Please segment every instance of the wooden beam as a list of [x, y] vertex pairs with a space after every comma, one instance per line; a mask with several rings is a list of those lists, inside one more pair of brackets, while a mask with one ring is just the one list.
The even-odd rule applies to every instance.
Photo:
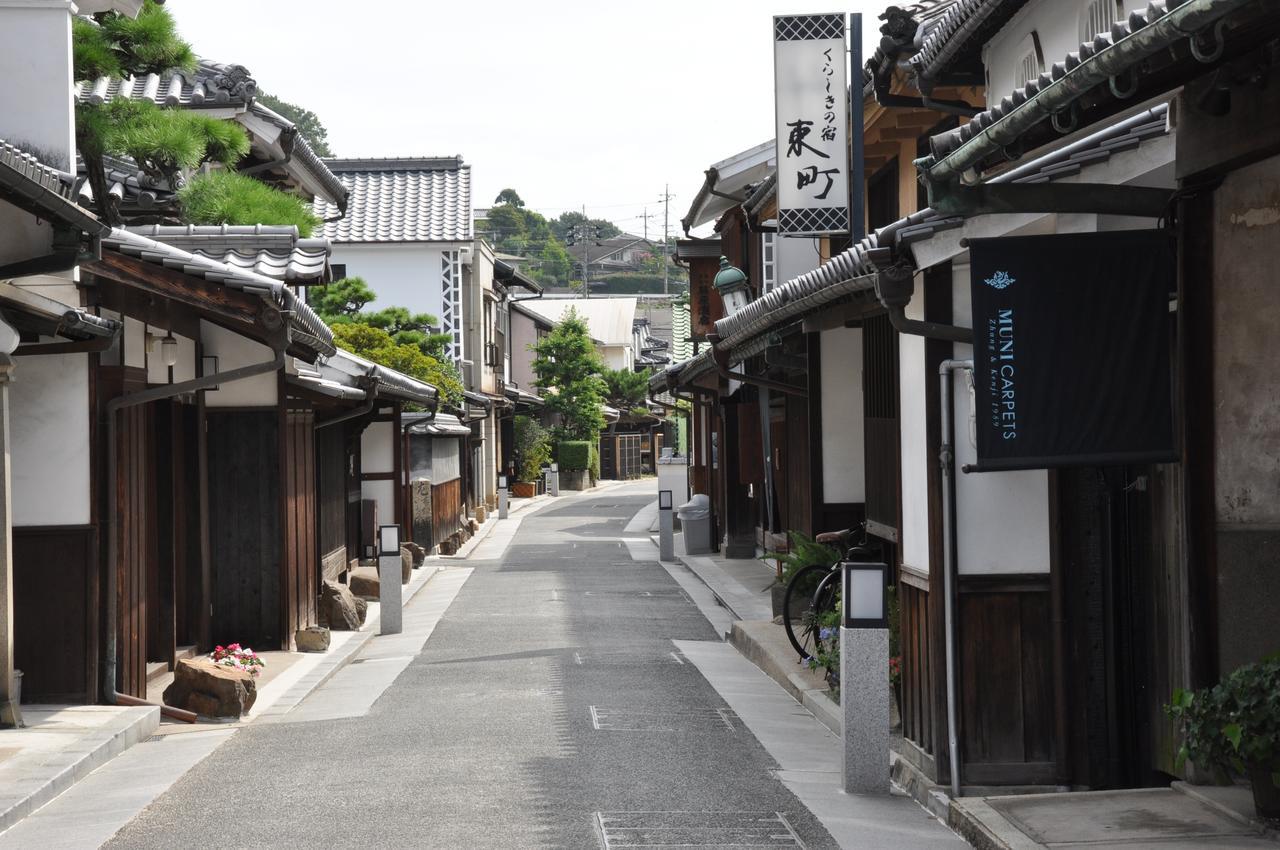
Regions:
[[166, 268], [109, 251], [100, 259], [81, 267], [100, 277], [109, 279], [128, 287], [181, 304], [199, 311], [209, 318], [219, 320], [238, 332], [253, 330], [256, 337], [268, 336], [258, 322], [264, 307], [261, 299]]
[[880, 138], [887, 141], [912, 141], [917, 139], [923, 132], [925, 128], [913, 126], [905, 127], [887, 127], [880, 130], [879, 133]]
[[864, 146], [864, 160], [879, 157], [891, 158], [899, 154], [901, 146], [899, 141], [888, 141]]

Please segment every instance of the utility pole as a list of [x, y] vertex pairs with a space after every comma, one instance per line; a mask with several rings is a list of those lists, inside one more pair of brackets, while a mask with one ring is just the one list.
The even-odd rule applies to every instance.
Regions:
[[664, 224], [662, 238], [663, 276], [663, 293], [665, 297], [669, 294], [669, 270], [668, 247], [669, 211], [669, 203], [671, 196], [669, 192], [669, 184], [664, 184], [664, 191], [663, 199], [664, 207]]
[[582, 261], [583, 271], [583, 298], [590, 298], [589, 281], [590, 247], [593, 239], [599, 238], [599, 232], [597, 228], [585, 219], [585, 206], [584, 208], [584, 221], [574, 225], [567, 234], [566, 244], [570, 246], [581, 244], [583, 249]]

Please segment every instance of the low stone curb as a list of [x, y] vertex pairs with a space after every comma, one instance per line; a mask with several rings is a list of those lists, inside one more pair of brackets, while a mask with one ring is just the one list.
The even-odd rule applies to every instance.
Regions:
[[[294, 683], [262, 713], [253, 715], [240, 722], [246, 724], [257, 722], [274, 722], [288, 713], [313, 692], [321, 687], [352, 660], [378, 633], [380, 617], [370, 617], [355, 638], [347, 642], [331, 657], [324, 657], [314, 669]], [[416, 587], [412, 582], [402, 602], [406, 606], [419, 594], [442, 569], [438, 566], [427, 564], [415, 570]], [[425, 574], [425, 578], [418, 581], [418, 574]]]
[[978, 850], [1043, 850], [1043, 845], [1039, 844], [1011, 825], [982, 798], [965, 798], [951, 800], [947, 824]]
[[789, 646], [784, 656], [759, 638], [759, 630], [766, 628], [778, 628], [771, 622], [736, 621], [733, 625], [729, 641], [745, 657], [781, 686], [837, 737], [842, 736], [842, 726], [839, 707], [830, 696], [824, 682], [819, 686], [820, 677], [797, 664]]
[[[88, 733], [73, 748], [19, 754], [4, 764], [5, 789], [0, 798], [22, 795], [0, 811], [0, 832], [8, 829], [67, 790], [80, 780], [132, 746], [150, 738], [159, 727], [160, 711], [158, 707], [131, 707], [119, 709], [120, 716]], [[20, 773], [24, 768], [36, 775], [29, 779], [8, 779], [10, 773]]]

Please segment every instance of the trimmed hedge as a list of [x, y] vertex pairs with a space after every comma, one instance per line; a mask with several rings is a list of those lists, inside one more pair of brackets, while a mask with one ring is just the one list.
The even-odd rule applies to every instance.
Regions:
[[561, 468], [567, 470], [583, 470], [591, 468], [591, 443], [587, 441], [562, 441], [558, 446], [558, 462]]

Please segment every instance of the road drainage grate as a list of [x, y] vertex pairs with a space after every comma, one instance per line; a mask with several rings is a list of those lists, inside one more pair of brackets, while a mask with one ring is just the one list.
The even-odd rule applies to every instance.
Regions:
[[630, 667], [657, 664], [661, 666], [674, 665], [684, 665], [684, 658], [678, 653], [673, 651], [667, 652], [656, 650], [650, 652], [618, 650], [582, 650], [573, 652], [573, 661], [577, 666], [596, 665], [621, 665]]
[[636, 847], [722, 848], [805, 848], [804, 843], [781, 812], [671, 812], [595, 812], [595, 825], [606, 850]]
[[596, 731], [623, 732], [659, 732], [668, 733], [724, 728], [735, 733], [740, 723], [737, 714], [728, 708], [710, 709], [692, 709], [681, 711], [651, 712], [620, 708], [609, 708], [591, 705], [589, 709], [593, 727]]

